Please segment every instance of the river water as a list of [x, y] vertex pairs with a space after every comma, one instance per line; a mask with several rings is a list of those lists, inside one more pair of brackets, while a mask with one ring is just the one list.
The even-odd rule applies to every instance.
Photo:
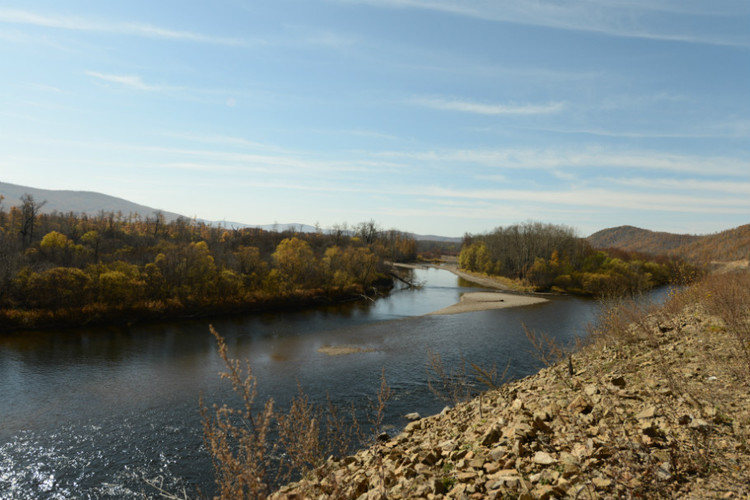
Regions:
[[[228, 384], [216, 375], [222, 368], [208, 326], [210, 322], [227, 340], [230, 356], [249, 360], [258, 379], [261, 400], [272, 396], [282, 408], [296, 392], [298, 383], [313, 400], [322, 402], [328, 393], [336, 404], [364, 406], [377, 392], [382, 368], [393, 391], [385, 419], [394, 432], [407, 423], [402, 415], [415, 411], [425, 415], [439, 412], [445, 404], [427, 388], [428, 349], [439, 354], [447, 367], [455, 367], [463, 358], [486, 368], [493, 364], [513, 379], [534, 373], [540, 366], [523, 331], [522, 324], [566, 343], [585, 334], [586, 325], [594, 319], [598, 304], [581, 298], [558, 297], [545, 304], [446, 316], [425, 315], [457, 302], [463, 292], [479, 289], [443, 269], [414, 270], [414, 278], [425, 285], [420, 289], [400, 289], [374, 302], [348, 304], [312, 310], [160, 324], [20, 333], [0, 337], [0, 499], [137, 498], [156, 496], [143, 479], [163, 478], [165, 489], [176, 492], [183, 487], [210, 495], [214, 491], [211, 461], [203, 447], [198, 401], [201, 393], [208, 403], [234, 401]], [[355, 346], [368, 351], [334, 357], [317, 351], [321, 346]]]

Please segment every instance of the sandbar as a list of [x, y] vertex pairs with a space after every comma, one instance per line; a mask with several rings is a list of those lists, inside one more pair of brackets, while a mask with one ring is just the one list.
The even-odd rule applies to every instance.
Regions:
[[447, 307], [431, 313], [431, 315], [446, 315], [494, 309], [498, 309], [523, 306], [547, 302], [548, 299], [526, 295], [496, 292], [467, 292], [462, 295], [459, 303]]
[[334, 356], [347, 355], [356, 353], [373, 352], [376, 350], [372, 348], [364, 348], [355, 346], [345, 345], [340, 345], [338, 346], [323, 346], [318, 348], [318, 352], [326, 354], [330, 356]]

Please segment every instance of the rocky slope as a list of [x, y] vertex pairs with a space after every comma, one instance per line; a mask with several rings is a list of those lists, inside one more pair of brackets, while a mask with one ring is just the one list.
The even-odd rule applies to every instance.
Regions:
[[436, 415], [409, 423], [400, 435], [338, 461], [332, 459], [301, 482], [287, 485], [273, 495], [276, 499], [289, 498], [525, 498], [750, 498], [750, 359], [738, 343], [737, 332], [698, 305], [673, 304], [670, 308], [629, 315], [622, 308], [603, 318], [592, 344], [535, 375], [514, 382]]

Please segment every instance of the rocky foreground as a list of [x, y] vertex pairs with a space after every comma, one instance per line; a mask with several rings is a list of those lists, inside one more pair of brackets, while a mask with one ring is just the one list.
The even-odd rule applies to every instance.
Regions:
[[510, 383], [436, 415], [410, 422], [400, 435], [340, 460], [332, 460], [300, 482], [284, 486], [272, 498], [391, 498], [646, 498], [750, 498], [750, 356], [720, 317], [709, 315], [701, 306], [693, 306], [676, 313], [661, 311], [640, 316], [608, 318], [592, 344], [572, 355], [530, 377]]

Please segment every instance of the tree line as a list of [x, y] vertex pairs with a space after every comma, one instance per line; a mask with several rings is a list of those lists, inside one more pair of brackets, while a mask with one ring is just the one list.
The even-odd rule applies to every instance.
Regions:
[[41, 213], [43, 203], [26, 194], [19, 205], [6, 209], [0, 198], [0, 329], [23, 328], [87, 323], [127, 318], [182, 316], [289, 306], [354, 297], [372, 293], [374, 288], [390, 286], [388, 262], [416, 259], [416, 242], [410, 236], [395, 230], [382, 230], [372, 220], [350, 227], [343, 223], [329, 232], [267, 231], [255, 228], [225, 228], [183, 218], [168, 222], [160, 211], [145, 217], [136, 214], [101, 212], [94, 216], [72, 213]]
[[585, 239], [577, 237], [574, 230], [570, 227], [536, 222], [526, 222], [496, 229], [492, 232], [482, 235], [466, 235], [459, 255], [459, 267], [465, 270], [493, 275], [505, 276], [526, 283], [538, 291], [558, 291], [595, 296], [634, 294], [658, 286], [689, 278], [699, 271], [676, 258], [658, 257], [615, 249], [594, 249]]

